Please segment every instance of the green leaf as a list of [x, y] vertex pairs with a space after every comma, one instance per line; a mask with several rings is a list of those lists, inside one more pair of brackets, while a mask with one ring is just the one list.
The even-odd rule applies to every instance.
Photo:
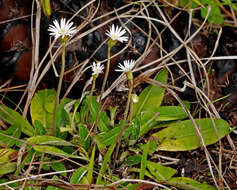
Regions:
[[57, 137], [45, 135], [44, 136], [40, 136], [32, 137], [27, 139], [27, 142], [31, 144], [45, 145], [49, 145], [64, 146], [72, 146], [74, 145], [69, 142], [64, 140]]
[[33, 123], [37, 120], [41, 123], [42, 123], [46, 130], [49, 131], [51, 130], [53, 118], [55, 102], [56, 98], [56, 91], [53, 89], [45, 89], [37, 92], [34, 96], [31, 102], [31, 116]]
[[84, 149], [88, 151], [90, 146], [90, 138], [89, 131], [86, 125], [82, 124], [79, 124], [79, 133], [80, 139], [79, 141], [80, 145], [84, 146], [86, 148]]
[[[140, 136], [144, 135], [144, 134], [150, 130], [153, 124], [154, 126], [155, 119], [157, 116], [157, 111], [156, 111], [159, 107], [162, 101], [164, 96], [165, 90], [164, 88], [157, 86], [153, 86], [151, 85], [149, 86], [143, 90], [139, 96], [139, 102], [136, 104], [134, 104], [133, 117], [139, 118], [140, 122]], [[159, 72], [155, 78], [155, 80], [156, 80], [164, 84], [166, 84], [167, 83], [168, 73], [166, 69], [164, 69]]]
[[70, 104], [70, 102], [74, 102], [72, 100], [68, 99], [63, 99], [60, 103], [57, 108], [56, 115], [56, 136], [61, 138], [65, 139], [67, 134], [66, 132], [60, 132], [60, 127], [67, 127], [65, 126], [70, 125], [70, 119], [69, 115], [65, 109], [66, 105]]
[[86, 174], [87, 170], [87, 168], [83, 167], [81, 167], [77, 169], [72, 175], [70, 181], [71, 184], [80, 184], [80, 182], [85, 174]]
[[35, 132], [34, 128], [31, 126], [29, 122], [25, 119], [17, 112], [16, 111], [9, 108], [5, 106], [1, 105], [0, 108], [0, 119], [7, 122], [12, 125], [14, 125], [21, 129], [21, 131], [25, 134], [29, 136], [34, 136]]
[[171, 178], [177, 171], [175, 169], [168, 167], [162, 165], [154, 162], [148, 161], [147, 163], [147, 167], [152, 175], [156, 177], [156, 180], [167, 180]]
[[[208, 22], [211, 23], [217, 24], [221, 24], [225, 21], [224, 20], [222, 16], [221, 11], [218, 5], [218, 3], [212, 0], [202, 0], [203, 4], [209, 3], [207, 4], [209, 4], [211, 8], [208, 18]], [[204, 7], [206, 8], [201, 8], [201, 15], [203, 19], [207, 17], [206, 16], [208, 11], [208, 6]]]
[[1, 166], [2, 164], [7, 162], [10, 161], [10, 157], [9, 156], [15, 152], [16, 152], [16, 150], [10, 149], [4, 148], [6, 149], [0, 149], [0, 162]]
[[116, 143], [116, 138], [114, 141], [110, 146], [108, 150], [109, 151], [107, 151], [105, 156], [101, 167], [97, 178], [96, 183], [97, 185], [102, 183], [102, 175], [103, 177], [105, 170], [106, 172], [107, 165], [110, 161], [112, 153], [113, 153]]
[[[155, 177], [154, 179], [158, 181], [163, 180], [167, 180], [171, 178], [177, 171], [175, 169], [165, 166], [162, 165], [151, 161], [147, 160], [146, 166], [149, 170], [151, 174]], [[140, 155], [133, 155], [135, 156], [131, 156], [126, 159], [125, 163], [129, 165], [129, 166], [139, 164], [141, 162], [142, 158], [142, 156]], [[150, 178], [151, 178], [153, 179], [154, 178], [150, 176]], [[142, 172], [142, 170], [138, 170], [141, 172]], [[147, 171], [148, 170], [144, 171], [147, 172]], [[146, 173], [145, 174], [146, 176]]]
[[[58, 162], [54, 163], [52, 163], [51, 167], [52, 167], [54, 171], [65, 171], [66, 169], [66, 168], [62, 163]], [[64, 176], [65, 178], [67, 174], [65, 173], [60, 173], [60, 175]]]
[[106, 148], [106, 146], [102, 141], [99, 135], [96, 135], [95, 138], [95, 142], [101, 154], [104, 155], [106, 151], [107, 146]]
[[122, 129], [122, 126], [118, 126], [120, 127], [116, 127], [107, 132], [108, 133], [103, 134], [102, 138], [102, 142], [107, 146], [111, 144], [115, 140], [119, 133]]
[[149, 145], [148, 153], [151, 154], [153, 154], [157, 149], [158, 145], [156, 140], [152, 140], [147, 143], [145, 144], [141, 144], [140, 147], [142, 150], [146, 149], [147, 144]]
[[87, 178], [90, 185], [92, 183], [93, 171], [94, 164], [95, 154], [95, 150], [96, 146], [94, 146], [92, 151], [90, 161], [88, 167], [88, 171]]
[[[201, 146], [199, 136], [198, 138], [196, 130], [191, 120], [186, 120], [179, 122], [170, 124], [168, 127], [152, 135], [153, 137], [157, 138], [159, 146], [158, 147], [159, 150], [174, 151], [183, 151], [192, 150], [197, 148]], [[214, 143], [218, 141], [218, 137], [215, 130], [211, 119], [207, 118], [208, 119], [196, 119], [195, 122], [199, 127], [206, 146]], [[231, 131], [228, 123], [225, 121], [221, 119], [214, 119], [214, 122], [216, 126], [218, 133], [219, 137], [221, 138], [230, 133]]]
[[[100, 131], [101, 132], [105, 132], [109, 130], [110, 122], [110, 120], [105, 111], [102, 110], [99, 117], [98, 122], [98, 127]], [[96, 119], [99, 105], [97, 101], [96, 102], [96, 97], [94, 97], [96, 96], [92, 97], [92, 101], [90, 107], [90, 112], [91, 114], [90, 121], [92, 124], [95, 120]]]
[[[16, 144], [17, 140], [14, 140], [20, 137], [21, 133], [20, 128], [18, 128], [18, 125], [13, 124], [13, 125], [9, 127], [6, 131], [4, 130], [0, 130], [0, 144], [4, 146], [11, 147]], [[7, 135], [9, 136], [4, 136]], [[14, 138], [11, 138], [12, 137]]]
[[156, 119], [156, 121], [168, 121], [184, 119], [184, 118], [188, 117], [187, 113], [185, 111], [182, 107], [178, 106], [160, 106], [157, 110], [158, 115]]
[[135, 144], [137, 141], [139, 137], [140, 131], [140, 127], [141, 123], [140, 125], [140, 120], [136, 118], [135, 118], [133, 122], [129, 128], [131, 128], [132, 132], [131, 132], [129, 140], [129, 144], [130, 146]]
[[137, 155], [133, 155], [135, 156], [130, 156], [126, 159], [125, 163], [129, 165], [128, 166], [139, 164], [141, 161], [141, 156], [139, 155], [140, 156]]
[[34, 125], [34, 126], [36, 130], [36, 134], [39, 135], [45, 135], [47, 132], [42, 124], [42, 123], [37, 120], [35, 120]]
[[16, 163], [14, 162], [10, 162], [10, 155], [16, 152], [16, 150], [11, 149], [7, 149], [7, 148], [5, 149], [0, 149], [0, 175], [2, 175], [10, 173], [15, 171], [16, 169]]
[[[139, 96], [139, 102], [136, 104], [134, 104], [133, 114], [133, 116], [138, 115], [139, 115], [143, 112], [144, 113], [148, 112], [149, 114], [149, 119], [151, 115], [153, 115], [155, 109], [159, 107], [163, 99], [164, 94], [165, 90], [164, 88], [157, 86], [153, 86], [151, 85], [149, 86], [143, 90]], [[155, 78], [155, 80], [165, 84], [167, 83], [168, 73], [166, 69], [164, 69], [160, 71]]]
[[9, 162], [11, 163], [6, 163], [0, 166], [0, 175], [2, 175], [10, 173], [15, 171], [17, 166], [16, 162]]
[[147, 163], [147, 159], [148, 151], [150, 146], [148, 142], [144, 147], [142, 155], [141, 164], [141, 168], [139, 176], [139, 179], [142, 180], [144, 179], [146, 169]]
[[169, 181], [168, 179], [168, 184], [176, 187], [181, 189], [188, 190], [216, 190], [216, 188], [210, 185], [203, 183], [203, 184], [196, 181], [192, 179], [185, 177], [177, 177], [173, 178], [172, 177]]
[[52, 146], [42, 145], [34, 145], [33, 147], [35, 151], [42, 152], [50, 154], [61, 157], [65, 157], [78, 158], [82, 159], [83, 158], [75, 155], [69, 154], [58, 148]]

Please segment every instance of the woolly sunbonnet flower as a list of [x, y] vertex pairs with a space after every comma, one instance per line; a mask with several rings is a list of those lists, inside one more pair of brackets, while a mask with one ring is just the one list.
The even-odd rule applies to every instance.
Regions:
[[115, 69], [115, 71], [120, 72], [125, 72], [126, 73], [132, 70], [134, 67], [136, 63], [135, 60], [127, 60], [123, 61], [124, 65], [123, 66], [120, 62], [118, 66], [119, 68], [120, 69]]
[[104, 65], [99, 62], [97, 63], [93, 62], [92, 69], [92, 73], [93, 71], [92, 75], [100, 75], [98, 74], [103, 73], [104, 66], [102, 66]]
[[59, 23], [56, 19], [54, 20], [52, 25], [49, 25], [49, 27], [48, 32], [49, 30], [51, 37], [52, 35], [55, 39], [62, 38], [60, 39], [64, 39], [66, 38], [74, 35], [77, 31], [76, 27], [71, 27], [73, 26], [73, 22], [69, 22], [68, 20], [67, 23], [65, 18], [61, 18], [60, 23], [59, 25]]
[[124, 42], [128, 41], [128, 37], [124, 36], [123, 36], [126, 32], [126, 30], [121, 27], [117, 26], [115, 27], [114, 23], [108, 32], [108, 30], [106, 31], [106, 35], [110, 37], [113, 41], [119, 41], [123, 43]]

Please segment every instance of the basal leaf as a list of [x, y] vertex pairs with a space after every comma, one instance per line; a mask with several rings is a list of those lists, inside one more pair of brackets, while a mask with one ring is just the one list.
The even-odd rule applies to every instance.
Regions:
[[[99, 117], [98, 122], [98, 127], [100, 131], [101, 132], [105, 132], [109, 130], [110, 122], [110, 120], [105, 111], [102, 110]], [[96, 96], [92, 97], [92, 101], [90, 105], [90, 111], [91, 117], [89, 119], [92, 124], [95, 120], [96, 119], [99, 105], [97, 101], [96, 102], [96, 97], [94, 97]], [[86, 101], [86, 107], [87, 105], [88, 96], [85, 101]], [[83, 103], [85, 103], [84, 101]]]
[[200, 183], [192, 179], [185, 177], [175, 177], [168, 180], [168, 184], [176, 187], [181, 189], [188, 190], [216, 190], [216, 188], [210, 185], [204, 183]]
[[[51, 167], [52, 167], [54, 171], [65, 171], [66, 169], [66, 167], [60, 162], [54, 162], [56, 163], [52, 163]], [[64, 176], [65, 178], [67, 174], [65, 173], [60, 173], [60, 175]]]
[[73, 173], [71, 178], [70, 181], [71, 184], [80, 184], [80, 182], [87, 172], [87, 168], [83, 167], [78, 168], [74, 173]]
[[31, 102], [31, 115], [33, 123], [37, 120], [48, 130], [50, 130], [52, 126], [53, 117], [55, 101], [56, 99], [56, 91], [53, 89], [45, 89], [37, 92], [34, 96]]
[[82, 159], [84, 158], [75, 155], [69, 154], [58, 148], [52, 146], [44, 145], [34, 145], [33, 148], [35, 151], [42, 152], [57, 156], [61, 157], [65, 157], [76, 158]]
[[[142, 91], [142, 92], [139, 96], [139, 102], [136, 104], [134, 104], [133, 116], [138, 115], [142, 114], [140, 113], [146, 113], [147, 112], [149, 116], [147, 117], [151, 118], [150, 115], [153, 115], [154, 109], [158, 108], [162, 102], [165, 90], [164, 88], [158, 86], [154, 86], [150, 85]], [[164, 69], [160, 71], [155, 78], [155, 80], [165, 84], [167, 83], [167, 80], [168, 74], [166, 69]]]
[[158, 115], [156, 119], [156, 121], [165, 121], [178, 120], [183, 119], [189, 116], [187, 114], [181, 106], [160, 106], [157, 110]]
[[48, 145], [65, 146], [72, 146], [74, 145], [69, 142], [64, 140], [57, 137], [45, 135], [41, 136], [39, 136], [28, 138], [27, 141], [28, 143], [38, 145]]
[[165, 166], [162, 165], [154, 162], [148, 161], [147, 163], [147, 167], [152, 175], [155, 176], [156, 181], [157, 180], [167, 180], [171, 178], [177, 171], [175, 169]]
[[[208, 0], [203, 0], [201, 1], [205, 4], [208, 3], [208, 4], [211, 8], [208, 18], [208, 22], [211, 23], [218, 24], [222, 24], [224, 20], [222, 16], [221, 11], [216, 1], [210, 0], [206, 1]], [[205, 8], [201, 8], [201, 14], [202, 18], [205, 18], [207, 14], [208, 10], [208, 6], [205, 6]]]
[[27, 120], [22, 117], [19, 113], [12, 109], [2, 105], [0, 105], [0, 119], [7, 122], [12, 125], [14, 125], [21, 129], [22, 132], [29, 136], [33, 136], [35, 134], [35, 130], [34, 129]]
[[102, 138], [102, 142], [106, 145], [108, 146], [109, 145], [115, 140], [119, 133], [122, 129], [122, 126], [118, 126], [120, 127], [116, 127], [107, 132], [108, 133], [103, 134]]
[[6, 163], [0, 166], [0, 175], [2, 175], [10, 173], [15, 171], [17, 166], [16, 162], [8, 162], [10, 163]]
[[[16, 139], [20, 137], [21, 133], [21, 131], [19, 127], [18, 126], [18, 125], [13, 124], [13, 125], [6, 130], [7, 131], [3, 130], [0, 130], [0, 144], [2, 144], [4, 146], [10, 147], [16, 144], [17, 140]], [[14, 138], [11, 138], [12, 137]]]
[[[179, 122], [170, 124], [168, 127], [152, 135], [153, 137], [157, 138], [158, 142], [158, 150], [175, 151], [183, 151], [192, 150], [197, 148], [201, 146], [199, 137], [197, 135], [196, 129], [195, 129], [191, 120], [187, 120]], [[218, 137], [215, 130], [211, 119], [207, 118], [208, 119], [196, 119], [195, 121], [196, 123], [199, 127], [202, 134], [202, 136], [206, 145], [209, 145], [214, 143], [218, 141]], [[216, 119], [214, 120], [218, 133], [219, 137], [221, 138], [225, 136], [231, 132], [231, 131], [227, 122], [221, 119]]]

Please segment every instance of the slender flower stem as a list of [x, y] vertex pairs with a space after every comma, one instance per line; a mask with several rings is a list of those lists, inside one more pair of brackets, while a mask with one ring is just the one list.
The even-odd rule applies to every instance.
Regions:
[[120, 146], [121, 145], [122, 135], [125, 130], [125, 128], [127, 121], [128, 113], [130, 105], [132, 93], [133, 87], [133, 79], [130, 79], [129, 82], [129, 87], [128, 98], [125, 111], [124, 116], [124, 118], [122, 124], [122, 128], [117, 138], [117, 142], [118, 144], [116, 148], [115, 156], [115, 160], [117, 160], [118, 155]]
[[93, 75], [93, 79], [92, 86], [89, 97], [87, 109], [86, 118], [86, 124], [88, 122], [89, 112], [90, 106], [92, 99], [93, 92], [95, 88], [95, 85], [97, 76], [95, 75]]
[[65, 41], [62, 41], [62, 57], [61, 55], [62, 62], [60, 76], [57, 90], [56, 95], [56, 100], [54, 109], [54, 113], [52, 125], [52, 133], [53, 137], [55, 135], [56, 125], [56, 111], [60, 101], [60, 93], [62, 85], [63, 78], [65, 67], [65, 48], [66, 46]]

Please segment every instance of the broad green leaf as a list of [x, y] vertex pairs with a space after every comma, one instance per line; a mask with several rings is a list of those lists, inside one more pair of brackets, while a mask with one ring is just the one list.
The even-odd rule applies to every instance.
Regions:
[[45, 89], [37, 92], [34, 96], [31, 102], [31, 116], [33, 124], [37, 119], [40, 123], [44, 124], [43, 125], [46, 129], [48, 131], [51, 129], [52, 125], [54, 110], [55, 103], [56, 97], [56, 91], [53, 89]]
[[83, 175], [84, 177], [87, 171], [87, 168], [83, 167], [81, 167], [77, 169], [72, 175], [70, 181], [71, 184], [80, 184], [81, 179], [82, 181]]
[[0, 167], [0, 175], [2, 175], [10, 173], [15, 171], [17, 166], [16, 162], [10, 162], [8, 163], [2, 164]]
[[[56, 163], [52, 163], [51, 166], [52, 167], [54, 171], [65, 171], [66, 169], [66, 167], [60, 162], [54, 162]], [[60, 175], [64, 176], [65, 178], [67, 174], [65, 173], [60, 173]]]
[[95, 138], [95, 142], [99, 150], [102, 155], [105, 155], [106, 151], [107, 146], [106, 148], [106, 146], [102, 141], [99, 135], [96, 135]]
[[65, 146], [72, 146], [74, 145], [69, 142], [64, 140], [57, 137], [45, 135], [43, 136], [39, 136], [28, 138], [27, 141], [28, 143], [38, 145], [48, 145]]
[[185, 177], [176, 177], [172, 178], [167, 182], [168, 184], [176, 187], [181, 189], [188, 190], [216, 190], [216, 188], [210, 185], [204, 183], [200, 183], [192, 179]]
[[[147, 163], [146, 167], [148, 168], [150, 172], [154, 177], [155, 180], [158, 181], [163, 180], [167, 180], [171, 178], [177, 171], [175, 169], [165, 166], [162, 165], [148, 160]], [[129, 165], [129, 166], [134, 165], [136, 165], [140, 163], [142, 159], [142, 156], [140, 155], [133, 155], [135, 156], [131, 156], [126, 159], [125, 163]], [[139, 171], [141, 171], [140, 169]]]
[[[211, 8], [208, 18], [208, 22], [211, 23], [218, 24], [222, 24], [224, 20], [222, 16], [221, 11], [217, 3], [218, 2], [216, 2], [212, 0], [202, 0], [200, 1], [204, 3], [203, 4], [208, 4]], [[208, 10], [208, 6], [206, 5], [205, 8], [201, 8], [201, 14], [202, 18], [205, 18], [207, 14]]]
[[158, 115], [156, 119], [156, 121], [165, 121], [178, 120], [183, 119], [188, 117], [187, 113], [185, 111], [182, 107], [178, 106], [161, 106], [156, 110], [158, 114]]
[[141, 161], [141, 156], [139, 155], [133, 155], [135, 156], [130, 156], [126, 159], [125, 163], [129, 166], [139, 164]]
[[[103, 143], [107, 146], [108, 146], [117, 138], [119, 134], [122, 129], [122, 122], [120, 122], [119, 126], [116, 127], [112, 129], [105, 133], [102, 133], [98, 136], [101, 136], [101, 139]], [[135, 129], [137, 126], [132, 125], [128, 127], [124, 132], [122, 136], [122, 139], [127, 139], [129, 135], [132, 135], [132, 133], [136, 132]]]
[[142, 150], [146, 149], [147, 143], [149, 146], [148, 153], [151, 154], [153, 154], [157, 149], [158, 145], [156, 140], [152, 140], [150, 141], [145, 144], [141, 144], [140, 147]]
[[14, 125], [21, 129], [21, 131], [25, 134], [29, 136], [34, 136], [35, 132], [34, 128], [31, 126], [29, 122], [25, 119], [17, 112], [16, 111], [9, 108], [5, 106], [1, 105], [0, 108], [0, 119], [7, 122], [12, 125]]
[[88, 151], [90, 146], [90, 140], [91, 138], [89, 134], [89, 131], [86, 125], [82, 124], [79, 124], [78, 129], [79, 127], [79, 133], [80, 139], [79, 141], [80, 145], [81, 145], [86, 148], [84, 149]]
[[[4, 130], [0, 130], [0, 144], [4, 146], [10, 147], [16, 144], [17, 140], [15, 139], [18, 139], [20, 137], [21, 133], [21, 131], [19, 127], [18, 129], [18, 125], [13, 124], [13, 125], [9, 127], [6, 131]], [[14, 138], [11, 138], [12, 137]]]
[[113, 141], [114, 143], [114, 141], [122, 129], [122, 126], [118, 126], [120, 127], [116, 127], [107, 132], [108, 133], [103, 134], [102, 138], [102, 142], [107, 146], [111, 144]]
[[65, 109], [66, 105], [69, 104], [71, 104], [69, 103], [73, 101], [69, 99], [63, 99], [58, 106], [56, 113], [56, 136], [64, 139], [66, 138], [67, 134], [66, 132], [60, 132], [60, 127], [67, 127], [65, 126], [70, 125], [70, 120], [69, 115]]
[[160, 180], [167, 180], [171, 178], [177, 171], [175, 169], [165, 166], [162, 165], [154, 162], [148, 161], [147, 163], [147, 167], [152, 175], [156, 177], [154, 178], [159, 181]]
[[43, 125], [42, 124], [42, 123], [37, 120], [35, 120], [34, 124], [33, 124], [36, 130], [36, 135], [45, 135], [47, 132]]
[[[110, 122], [110, 120], [105, 111], [102, 110], [99, 117], [98, 122], [98, 127], [100, 131], [101, 132], [105, 132], [109, 130]], [[97, 113], [99, 105], [97, 101], [96, 102], [96, 97], [92, 97], [92, 101], [90, 107], [90, 112], [91, 114], [90, 121], [92, 124], [95, 120], [97, 116]]]
[[82, 159], [84, 158], [75, 155], [69, 154], [58, 148], [52, 146], [44, 145], [34, 145], [33, 147], [35, 151], [42, 152], [50, 154], [61, 157], [65, 157], [76, 158]]
[[[143, 114], [147, 114], [149, 119], [153, 114], [155, 109], [159, 107], [163, 99], [164, 94], [165, 90], [164, 88], [158, 86], [154, 86], [150, 85], [142, 91], [142, 92], [139, 96], [139, 102], [136, 104], [134, 104], [133, 115], [133, 116]], [[155, 80], [165, 84], [167, 83], [167, 80], [168, 74], [166, 69], [164, 69], [160, 71], [155, 78]]]
[[[174, 151], [183, 151], [192, 150], [197, 148], [201, 146], [199, 136], [198, 138], [196, 130], [191, 120], [186, 120], [179, 122], [170, 124], [168, 127], [152, 135], [153, 137], [157, 138], [159, 146], [158, 147], [159, 150]], [[196, 119], [195, 122], [199, 127], [206, 146], [214, 143], [218, 141], [218, 137], [215, 130], [211, 119], [207, 118], [208, 119]], [[216, 126], [218, 133], [219, 137], [221, 138], [225, 136], [231, 132], [229, 125], [227, 122], [221, 119], [215, 119], [214, 122]]]

